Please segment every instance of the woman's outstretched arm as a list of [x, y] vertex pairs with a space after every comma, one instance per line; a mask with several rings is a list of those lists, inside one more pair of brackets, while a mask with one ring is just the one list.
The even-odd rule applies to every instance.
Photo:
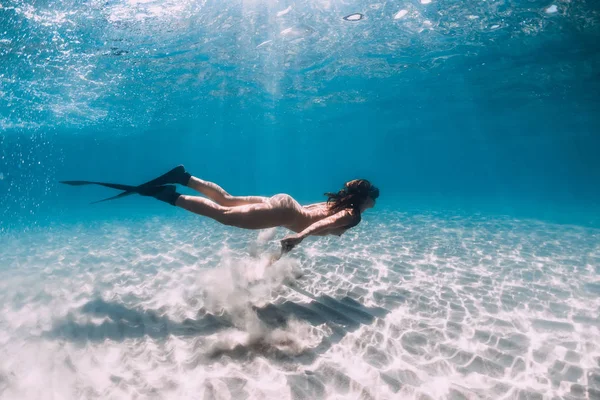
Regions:
[[348, 211], [344, 210], [314, 223], [302, 231], [296, 234], [288, 236], [281, 241], [282, 247], [282, 252], [284, 253], [288, 252], [305, 238], [311, 235], [319, 235], [331, 230], [337, 229], [352, 223], [356, 217]]

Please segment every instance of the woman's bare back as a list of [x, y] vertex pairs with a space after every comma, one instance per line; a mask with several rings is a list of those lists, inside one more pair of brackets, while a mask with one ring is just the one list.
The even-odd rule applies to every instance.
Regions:
[[326, 204], [327, 203], [318, 203], [305, 206], [300, 205], [294, 198], [286, 194], [277, 194], [258, 203], [232, 207], [223, 207], [221, 219], [217, 216], [214, 218], [225, 224], [247, 229], [264, 229], [281, 226], [289, 229], [295, 232], [299, 232], [316, 222], [331, 215]]

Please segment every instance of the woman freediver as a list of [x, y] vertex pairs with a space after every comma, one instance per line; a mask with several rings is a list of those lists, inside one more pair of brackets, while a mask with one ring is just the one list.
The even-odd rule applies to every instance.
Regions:
[[[264, 229], [282, 226], [294, 232], [281, 240], [282, 254], [289, 252], [305, 238], [310, 235], [322, 236], [329, 235], [340, 235], [361, 222], [361, 215], [365, 210], [373, 207], [380, 191], [366, 179], [357, 179], [346, 182], [341, 190], [335, 193], [325, 193], [328, 201], [302, 206], [288, 194], [278, 194], [271, 197], [253, 196], [232, 196], [215, 183], [203, 180], [193, 176], [186, 171], [182, 164], [157, 178], [138, 186], [133, 186], [91, 181], [61, 181], [61, 183], [76, 186], [94, 184], [124, 191], [120, 194], [100, 201], [106, 201], [136, 193], [143, 196], [149, 196], [200, 215], [211, 218], [225, 225], [246, 229]], [[192, 188], [207, 197], [183, 195], [177, 192], [174, 183]]]

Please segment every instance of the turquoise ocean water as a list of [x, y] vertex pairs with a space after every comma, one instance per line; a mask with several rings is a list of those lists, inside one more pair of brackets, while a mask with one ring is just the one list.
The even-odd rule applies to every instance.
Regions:
[[[600, 399], [600, 74], [600, 10], [593, 0], [362, 1], [172, 0], [0, 1], [0, 399], [140, 398], [173, 399], [511, 399]], [[115, 194], [106, 188], [60, 186], [58, 180], [80, 179], [137, 184], [156, 176], [181, 163], [194, 175], [217, 183], [236, 196], [288, 193], [303, 203], [322, 201], [324, 192], [338, 190], [345, 181], [363, 176], [382, 190], [375, 208], [366, 212], [360, 225], [339, 238], [308, 238], [287, 257], [269, 267], [268, 256], [276, 251], [285, 229], [242, 232], [139, 195], [92, 206], [88, 203]]]

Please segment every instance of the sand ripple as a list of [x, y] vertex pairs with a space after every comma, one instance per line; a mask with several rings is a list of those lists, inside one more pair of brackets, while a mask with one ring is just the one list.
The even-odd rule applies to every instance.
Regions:
[[262, 399], [359, 398], [363, 399], [600, 398], [600, 241], [599, 230], [495, 217], [430, 214], [411, 215], [381, 211], [341, 238], [310, 238], [291, 256], [268, 267], [268, 259], [284, 232], [244, 232], [193, 219], [170, 220], [154, 218], [141, 222], [92, 223], [60, 228], [16, 238], [4, 236], [0, 256], [0, 397], [8, 399], [69, 398]]

